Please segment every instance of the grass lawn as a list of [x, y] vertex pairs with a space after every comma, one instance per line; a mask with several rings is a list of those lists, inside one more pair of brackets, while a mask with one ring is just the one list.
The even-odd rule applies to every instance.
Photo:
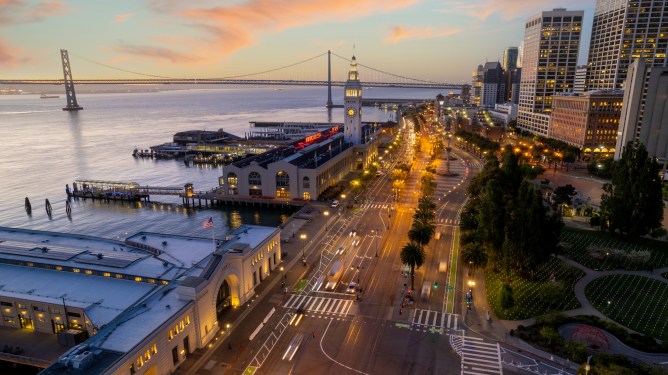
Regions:
[[486, 270], [485, 275], [488, 302], [496, 314], [500, 319], [513, 320], [521, 320], [537, 316], [578, 308], [580, 305], [575, 296], [573, 290], [575, 283], [583, 276], [582, 272], [567, 265], [557, 258], [551, 258], [548, 263], [536, 269], [534, 280], [528, 280], [517, 275], [512, 275], [510, 284], [513, 290], [514, 307], [504, 311], [499, 304], [499, 293], [502, 283], [506, 278], [503, 273], [495, 273], [491, 270]]
[[585, 292], [588, 299], [598, 310], [615, 321], [634, 330], [662, 340], [668, 340], [668, 310], [665, 305], [668, 300], [668, 284], [646, 277], [630, 275], [612, 275], [597, 279], [587, 285]]
[[665, 242], [642, 238], [633, 244], [621, 241], [618, 237], [612, 237], [608, 232], [581, 230], [565, 227], [562, 229], [561, 241], [563, 255], [568, 257], [591, 269], [598, 270], [624, 269], [629, 270], [646, 270], [654, 268], [660, 268], [668, 266], [668, 246]]

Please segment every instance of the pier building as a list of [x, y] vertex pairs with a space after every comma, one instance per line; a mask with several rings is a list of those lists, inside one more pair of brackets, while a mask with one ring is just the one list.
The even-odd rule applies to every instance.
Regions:
[[222, 175], [219, 179], [219, 193], [223, 195], [235, 196], [266, 197], [284, 199], [313, 200], [318, 198], [320, 194], [343, 179], [350, 171], [367, 169], [378, 157], [379, 136], [383, 127], [379, 124], [362, 122], [362, 86], [359, 80], [356, 59], [353, 55], [344, 92], [344, 117], [343, 126], [333, 125], [324, 130], [319, 130], [288, 145], [224, 166]]
[[[281, 263], [280, 228], [244, 225], [223, 239], [200, 238], [140, 232], [122, 241], [117, 241], [81, 235], [46, 232], [0, 227], [0, 301], [3, 318], [0, 322], [0, 330], [14, 329], [39, 334], [39, 340], [51, 342], [55, 357], [45, 359], [52, 363], [43, 374], [79, 373], [96, 374], [171, 373], [195, 350], [205, 347], [225, 325], [220, 313], [229, 308], [244, 304], [255, 294], [254, 289]], [[35, 365], [35, 358], [0, 353], [1, 359]]]

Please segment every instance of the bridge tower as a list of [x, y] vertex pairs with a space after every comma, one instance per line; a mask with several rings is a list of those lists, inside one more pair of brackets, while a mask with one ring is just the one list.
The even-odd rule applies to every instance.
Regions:
[[67, 106], [62, 109], [65, 111], [73, 111], [82, 110], [84, 107], [79, 106], [77, 102], [75, 93], [73, 80], [71, 72], [70, 64], [68, 55], [68, 51], [61, 49], [61, 57], [63, 69], [65, 90], [67, 99]]
[[327, 109], [328, 108], [332, 108], [333, 107], [331, 87], [331, 52], [332, 51], [328, 50], [328, 100], [326, 104]]

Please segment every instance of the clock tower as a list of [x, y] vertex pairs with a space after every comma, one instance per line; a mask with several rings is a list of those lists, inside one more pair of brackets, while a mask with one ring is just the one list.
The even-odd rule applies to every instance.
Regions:
[[344, 104], [344, 133], [346, 141], [355, 144], [361, 144], [362, 142], [361, 126], [362, 104], [362, 87], [358, 75], [356, 58], [353, 55], [351, 62], [347, 81], [345, 85]]

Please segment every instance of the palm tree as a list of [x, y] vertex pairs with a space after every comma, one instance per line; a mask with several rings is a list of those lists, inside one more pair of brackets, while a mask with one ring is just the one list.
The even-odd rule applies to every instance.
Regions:
[[484, 248], [480, 244], [476, 242], [465, 244], [462, 250], [461, 256], [464, 263], [469, 265], [470, 270], [481, 269], [485, 268], [488, 262], [489, 257]]
[[419, 199], [418, 204], [418, 210], [421, 211], [433, 211], [436, 207], [436, 205], [431, 197], [427, 196], [424, 196]]
[[425, 259], [425, 255], [424, 250], [419, 246], [421, 245], [411, 242], [403, 247], [400, 253], [400, 258], [403, 264], [407, 264], [410, 268], [411, 280], [411, 289], [415, 290], [414, 289], [414, 270], [419, 267], [424, 263]]
[[411, 228], [408, 232], [408, 237], [410, 241], [420, 246], [421, 250], [429, 243], [435, 232], [435, 226], [431, 223], [419, 220], [415, 220]]

